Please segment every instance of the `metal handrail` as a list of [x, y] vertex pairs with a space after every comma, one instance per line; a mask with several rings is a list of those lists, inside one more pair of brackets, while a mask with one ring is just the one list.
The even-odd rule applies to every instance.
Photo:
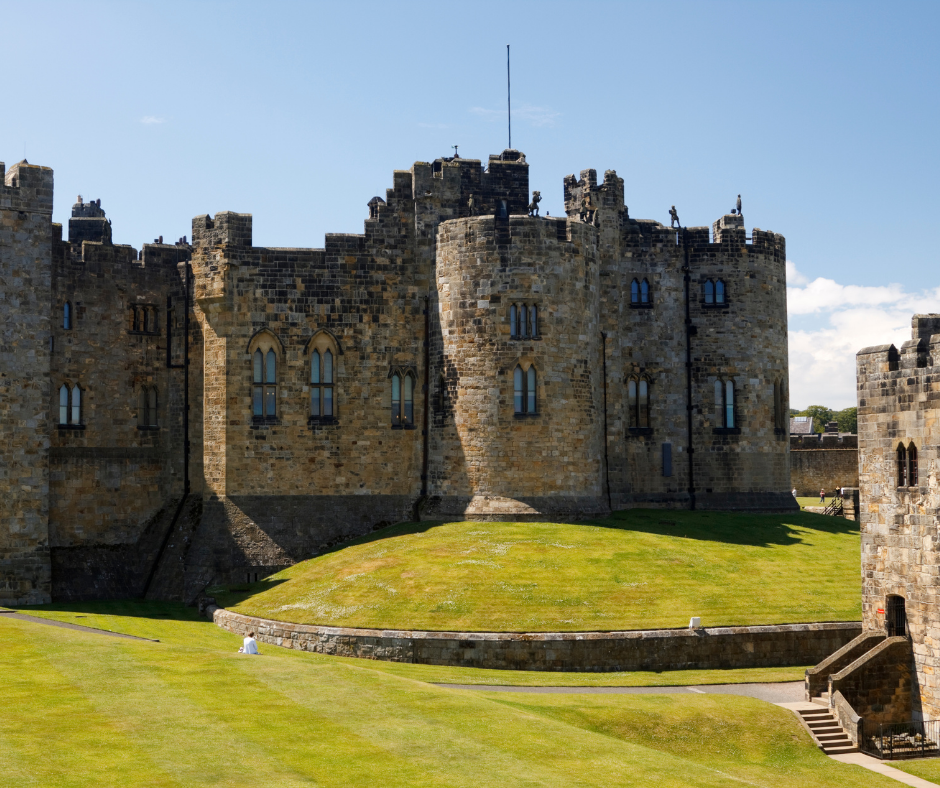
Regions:
[[935, 756], [940, 754], [940, 720], [922, 721], [911, 721], [899, 723], [877, 724], [865, 722], [859, 744], [859, 748], [866, 753], [883, 760], [892, 760]]

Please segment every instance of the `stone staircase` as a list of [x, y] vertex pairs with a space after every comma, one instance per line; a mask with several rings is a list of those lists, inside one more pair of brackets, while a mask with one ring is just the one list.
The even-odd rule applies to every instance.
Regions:
[[837, 755], [857, 752], [858, 749], [840, 725], [828, 707], [828, 693], [824, 693], [825, 697], [821, 696], [812, 700], [813, 708], [802, 708], [797, 711], [803, 723], [808, 730], [819, 747], [826, 755]]

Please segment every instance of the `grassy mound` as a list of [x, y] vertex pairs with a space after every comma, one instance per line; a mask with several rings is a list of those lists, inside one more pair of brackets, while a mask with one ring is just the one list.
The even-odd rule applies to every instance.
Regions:
[[860, 619], [859, 530], [854, 522], [808, 514], [764, 515], [635, 510], [587, 524], [521, 523], [425, 523], [394, 526], [290, 568], [252, 586], [212, 590], [220, 604], [236, 612], [298, 623], [385, 628], [482, 631], [565, 631], [634, 629], [687, 626], [691, 616], [700, 615], [705, 626], [766, 624]]
[[50, 615], [93, 625], [161, 640], [157, 643], [114, 638], [0, 617], [0, 678], [5, 704], [0, 720], [0, 759], [7, 784], [21, 786], [120, 786], [156, 788], [262, 786], [345, 788], [368, 786], [440, 788], [462, 785], [702, 788], [855, 786], [888, 787], [898, 784], [888, 778], [827, 758], [813, 744], [791, 712], [754, 699], [722, 695], [531, 695], [452, 690], [376, 670], [371, 660], [344, 660], [263, 646], [260, 658], [236, 654], [240, 640], [179, 605], [87, 603]]

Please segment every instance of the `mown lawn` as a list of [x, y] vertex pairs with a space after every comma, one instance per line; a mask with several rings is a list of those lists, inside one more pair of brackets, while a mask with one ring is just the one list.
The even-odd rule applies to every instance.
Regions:
[[684, 627], [697, 614], [705, 626], [860, 620], [859, 530], [855, 522], [812, 514], [758, 515], [652, 510], [620, 512], [607, 520], [575, 524], [533, 523], [425, 523], [394, 526], [297, 565], [250, 586], [210, 589], [221, 605], [240, 613], [291, 622], [383, 628], [486, 631], [573, 631]]
[[634, 786], [739, 788], [743, 786], [894, 786], [887, 778], [828, 759], [817, 750], [789, 711], [745, 697], [698, 695], [533, 695], [450, 690], [374, 668], [376, 663], [331, 658], [266, 647], [259, 658], [237, 655], [240, 640], [179, 606], [139, 603], [112, 608], [118, 615], [105, 619], [103, 605], [89, 617], [116, 630], [157, 638], [162, 642], [132, 641], [19, 621], [0, 615], [0, 689], [5, 702], [0, 719], [0, 763], [6, 784], [21, 786], [361, 786]]

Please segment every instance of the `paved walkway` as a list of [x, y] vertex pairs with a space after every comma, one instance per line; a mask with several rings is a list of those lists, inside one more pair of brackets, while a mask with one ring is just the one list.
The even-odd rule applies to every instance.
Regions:
[[779, 683], [755, 683], [687, 686], [629, 687], [589, 687], [551, 686], [547, 687], [446, 684], [437, 685], [450, 688], [470, 690], [543, 694], [684, 694], [690, 693], [705, 694], [729, 694], [753, 697], [772, 703], [798, 702], [803, 699], [804, 681]]
[[158, 640], [145, 638], [70, 623], [37, 617], [19, 613], [12, 611], [0, 609], [0, 618], [11, 618], [28, 622], [52, 626], [94, 633], [96, 634], [128, 639], [140, 640], [150, 642], [161, 642]]

